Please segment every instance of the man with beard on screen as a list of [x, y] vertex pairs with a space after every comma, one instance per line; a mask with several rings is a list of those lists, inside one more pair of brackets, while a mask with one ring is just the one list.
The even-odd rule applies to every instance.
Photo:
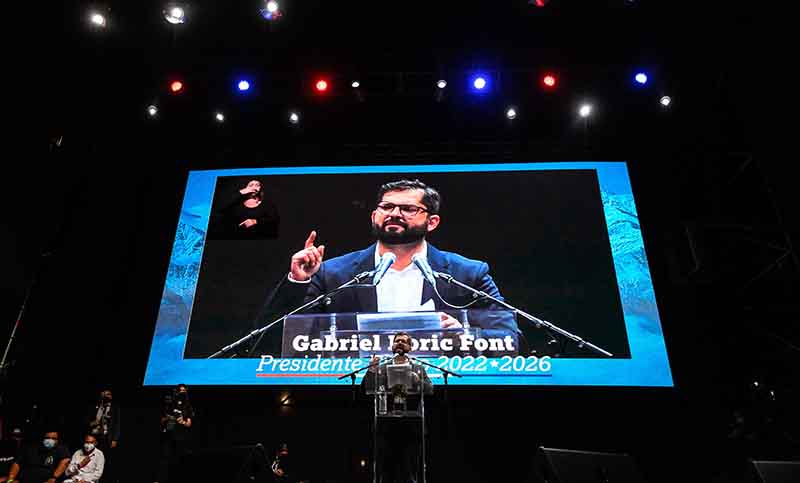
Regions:
[[[445, 273], [466, 284], [499, 299], [503, 299], [489, 272], [489, 264], [441, 250], [426, 242], [426, 236], [438, 228], [441, 221], [440, 214], [441, 196], [435, 189], [418, 180], [400, 180], [383, 184], [378, 191], [376, 208], [371, 213], [372, 233], [378, 241], [367, 248], [324, 261], [325, 245], [314, 245], [317, 233], [312, 230], [305, 243], [305, 247], [291, 256], [290, 269], [269, 299], [279, 301], [283, 308], [294, 308], [336, 288], [363, 272], [374, 270], [386, 253], [393, 253], [397, 258], [376, 286], [342, 291], [333, 296], [329, 304], [309, 309], [331, 313], [356, 312], [408, 312], [439, 311], [442, 329], [457, 329], [462, 327], [462, 322], [444, 312], [448, 307], [435, 295], [434, 288], [425, 278], [422, 272], [413, 262], [412, 257], [417, 256], [426, 259], [433, 271]], [[471, 326], [481, 326], [483, 337], [501, 338], [511, 335], [515, 354], [519, 331], [513, 314], [490, 300], [479, 300], [469, 308], [489, 309], [477, 320], [469, 320]], [[472, 293], [440, 279], [436, 279], [436, 288], [443, 299], [452, 305], [464, 306], [475, 300]]]

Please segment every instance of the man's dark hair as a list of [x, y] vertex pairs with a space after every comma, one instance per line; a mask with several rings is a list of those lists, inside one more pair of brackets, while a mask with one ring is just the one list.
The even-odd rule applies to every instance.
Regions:
[[423, 196], [421, 201], [425, 206], [429, 214], [438, 214], [441, 203], [441, 196], [436, 190], [417, 179], [413, 180], [402, 179], [402, 180], [386, 183], [380, 187], [377, 198], [377, 203], [381, 202], [385, 193], [393, 191], [404, 191], [418, 189], [424, 191]]
[[408, 332], [399, 331], [401, 332], [397, 332], [394, 336], [394, 340], [395, 339], [402, 336], [404, 337], [411, 338], [410, 334], [406, 333]]

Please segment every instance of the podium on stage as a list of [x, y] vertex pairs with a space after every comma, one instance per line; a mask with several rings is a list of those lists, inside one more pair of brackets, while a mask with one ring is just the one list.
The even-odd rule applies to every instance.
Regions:
[[426, 482], [426, 474], [425, 397], [433, 395], [433, 386], [422, 364], [409, 360], [396, 364], [394, 359], [389, 358], [371, 371], [366, 372], [361, 384], [367, 394], [374, 398], [372, 435], [373, 439], [373, 482], [378, 483], [386, 465], [395, 465], [395, 471], [409, 471], [414, 473], [409, 479]]

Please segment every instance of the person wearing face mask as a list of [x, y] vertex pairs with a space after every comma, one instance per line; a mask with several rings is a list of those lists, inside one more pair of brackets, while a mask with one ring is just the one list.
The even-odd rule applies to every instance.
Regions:
[[69, 478], [62, 483], [97, 483], [103, 475], [105, 464], [105, 457], [103, 451], [97, 448], [97, 439], [90, 434], [85, 436], [83, 448], [74, 453], [66, 471]]
[[[387, 483], [415, 483], [421, 479], [421, 469], [422, 437], [419, 419], [412, 417], [391, 417], [380, 421], [376, 431], [379, 481]], [[412, 395], [389, 387], [386, 364], [380, 365], [379, 357], [374, 357], [361, 383], [362, 387], [369, 393], [382, 386], [387, 389], [387, 414], [398, 414], [402, 411], [418, 412], [420, 401], [419, 391], [423, 391], [426, 396], [433, 393], [433, 386], [423, 365], [411, 360], [408, 355], [412, 350], [412, 340], [409, 334], [400, 331], [392, 339], [392, 359], [390, 363], [398, 365], [409, 364], [411, 373]]]
[[161, 417], [161, 439], [160, 454], [156, 474], [156, 483], [164, 483], [170, 481], [170, 475], [180, 471], [179, 462], [187, 455], [190, 439], [190, 429], [193, 423], [194, 411], [188, 396], [188, 386], [184, 384], [179, 384], [172, 393], [166, 397], [162, 406]]
[[54, 483], [64, 474], [70, 459], [69, 454], [64, 446], [59, 444], [59, 433], [55, 431], [44, 432], [44, 438], [37, 444], [22, 448], [10, 470], [7, 477], [0, 478], [0, 483], [16, 483], [20, 481], [27, 483]]

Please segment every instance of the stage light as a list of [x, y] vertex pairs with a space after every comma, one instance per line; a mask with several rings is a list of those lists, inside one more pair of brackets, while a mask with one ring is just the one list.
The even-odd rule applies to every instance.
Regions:
[[447, 86], [447, 82], [445, 80], [441, 79], [437, 81], [437, 84], [436, 84], [439, 89], [443, 89]]
[[185, 13], [185, 9], [181, 5], [177, 4], [168, 4], [163, 13], [165, 20], [169, 23], [175, 25], [184, 23], [186, 19]]
[[483, 90], [486, 86], [487, 82], [485, 78], [481, 76], [477, 76], [473, 81], [473, 85], [475, 89], [479, 90]]
[[670, 96], [665, 96], [667, 95], [660, 97], [660, 104], [665, 108], [669, 107], [672, 101]]
[[246, 80], [240, 80], [237, 85], [240, 92], [241, 91], [246, 91], [250, 89], [250, 83]]
[[359, 88], [360, 86], [360, 82], [356, 80], [352, 82], [351, 85], [354, 88]]
[[263, 18], [270, 20], [276, 20], [282, 16], [279, 4], [275, 0], [270, 0], [260, 8], [260, 12]]
[[533, 4], [537, 7], [542, 7], [546, 6], [549, 0], [532, 0], [531, 3]]
[[150, 117], [154, 117], [157, 115], [158, 111], [157, 107], [154, 105], [149, 105], [147, 108], [147, 112]]
[[639, 84], [644, 85], [648, 82], [648, 77], [644, 72], [640, 72], [635, 75], [635, 81]]
[[544, 87], [548, 89], [552, 89], [555, 88], [557, 82], [557, 78], [554, 74], [550, 73], [546, 73], [542, 78], [542, 83]]
[[508, 107], [505, 114], [507, 118], [507, 119], [511, 120], [515, 119], [517, 115], [517, 110], [513, 107]]
[[89, 18], [91, 24], [96, 27], [103, 28], [107, 25], [106, 17], [97, 12], [91, 12]]
[[581, 104], [579, 111], [579, 115], [584, 118], [586, 118], [591, 114], [592, 110], [592, 105], [590, 104], [583, 104], [582, 106]]
[[222, 122], [226, 119], [225, 118], [224, 114], [220, 112], [216, 112], [214, 118], [215, 116], [215, 120], [221, 123]]
[[172, 81], [170, 85], [170, 89], [173, 93], [177, 93], [183, 90], [183, 86], [182, 82], [178, 81]]
[[289, 117], [289, 122], [292, 124], [298, 124], [300, 120], [300, 116], [299, 113], [292, 111], [294, 112], [290, 112]]
[[326, 91], [328, 89], [328, 85], [327, 81], [323, 79], [319, 79], [315, 84], [315, 88], [318, 92], [322, 93]]

